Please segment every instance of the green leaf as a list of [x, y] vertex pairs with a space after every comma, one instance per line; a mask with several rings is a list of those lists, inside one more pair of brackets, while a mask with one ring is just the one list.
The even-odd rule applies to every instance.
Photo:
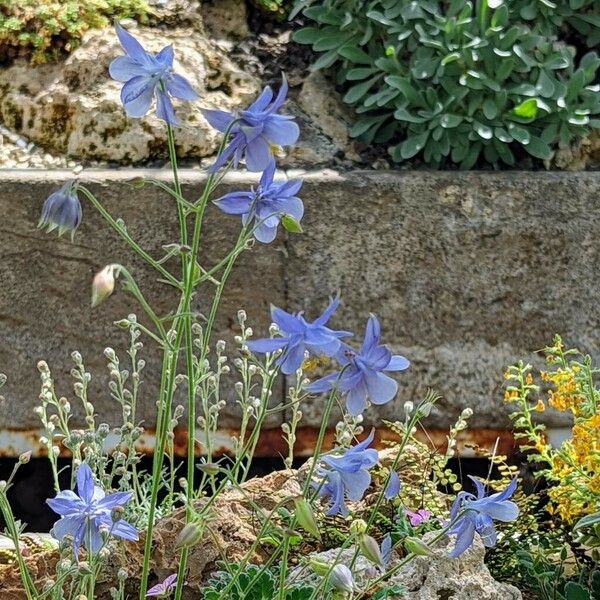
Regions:
[[554, 83], [545, 70], [540, 70], [540, 73], [537, 82], [536, 86], [539, 92], [542, 97], [548, 98], [552, 97], [555, 91], [555, 87]]
[[483, 108], [483, 112], [486, 118], [490, 120], [494, 119], [498, 113], [498, 107], [495, 101], [491, 98], [487, 98], [484, 102], [482, 108]]
[[291, 233], [302, 233], [303, 230], [299, 222], [289, 215], [284, 215], [281, 219], [281, 223], [285, 230]]
[[529, 98], [513, 108], [512, 113], [516, 116], [527, 119], [532, 119], [536, 117], [537, 111], [537, 103], [535, 98]]
[[525, 144], [524, 147], [527, 152], [536, 158], [545, 159], [551, 157], [552, 151], [549, 145], [545, 143], [542, 139], [534, 136], [530, 136], [529, 143]]
[[312, 44], [318, 40], [322, 35], [322, 33], [320, 29], [312, 27], [307, 27], [298, 30], [294, 32], [292, 37], [294, 41], [298, 43], [307, 44]]
[[315, 71], [327, 68], [334, 64], [338, 59], [338, 52], [335, 50], [330, 50], [324, 54], [319, 57], [310, 67], [310, 71]]
[[575, 531], [580, 529], [589, 527], [596, 524], [596, 523], [600, 523], [600, 511], [592, 514], [585, 516], [579, 520], [577, 522], [574, 527]]
[[477, 121], [473, 121], [473, 127], [477, 134], [483, 139], [488, 140], [492, 138], [493, 134], [492, 129], [488, 126]]
[[344, 102], [351, 104], [355, 103], [363, 97], [379, 78], [381, 76], [377, 75], [377, 76], [353, 86], [347, 91], [343, 98]]
[[338, 49], [338, 54], [344, 58], [354, 63], [363, 64], [370, 64], [373, 62], [371, 57], [361, 49], [355, 46], [347, 46]]
[[588, 591], [583, 587], [579, 584], [572, 582], [568, 582], [565, 587], [565, 596], [566, 600], [590, 600], [590, 596]]
[[356, 80], [361, 80], [366, 78], [370, 76], [378, 70], [371, 67], [362, 67], [358, 68], [350, 69], [346, 74], [346, 79], [351, 81]]
[[459, 115], [451, 114], [445, 114], [441, 117], [440, 124], [441, 126], [447, 129], [450, 129], [458, 126], [463, 121], [463, 117]]
[[428, 130], [420, 134], [410, 137], [400, 144], [400, 154], [403, 159], [407, 159], [411, 158], [420, 152], [424, 147], [427, 141], [429, 134]]
[[530, 140], [530, 136], [529, 132], [525, 129], [515, 125], [509, 122], [508, 126], [508, 130], [511, 136], [518, 142], [524, 145], [528, 144]]

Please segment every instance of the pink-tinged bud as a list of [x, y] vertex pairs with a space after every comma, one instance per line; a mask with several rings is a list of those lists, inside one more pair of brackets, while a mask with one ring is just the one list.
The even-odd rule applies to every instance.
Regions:
[[426, 544], [421, 539], [414, 537], [407, 537], [404, 541], [404, 546], [408, 552], [416, 555], [425, 556], [432, 556], [433, 552], [430, 547]]
[[347, 566], [340, 564], [336, 564], [331, 571], [329, 578], [329, 582], [335, 590], [348, 593], [353, 593], [355, 586], [351, 570]]
[[367, 534], [362, 534], [359, 540], [359, 547], [362, 555], [375, 565], [383, 567], [384, 563], [379, 545], [375, 539]]
[[115, 269], [116, 265], [108, 265], [95, 275], [92, 286], [92, 308], [94, 308], [113, 293], [115, 284]]
[[321, 537], [317, 522], [314, 513], [310, 504], [305, 498], [298, 498], [294, 500], [295, 506], [295, 512], [294, 514], [299, 526], [319, 540]]
[[28, 463], [31, 459], [32, 453], [31, 451], [28, 451], [23, 453], [19, 456], [19, 460], [18, 462], [23, 465]]

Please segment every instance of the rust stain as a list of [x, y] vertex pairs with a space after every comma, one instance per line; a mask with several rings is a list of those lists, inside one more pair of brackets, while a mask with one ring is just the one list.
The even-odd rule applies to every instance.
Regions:
[[[461, 431], [457, 441], [458, 454], [463, 457], [476, 456], [472, 447], [476, 446], [491, 451], [497, 443], [497, 454], [510, 455], [516, 451], [517, 445], [511, 431], [500, 429], [487, 429], [481, 428]], [[0, 458], [13, 458], [30, 449], [37, 458], [47, 455], [46, 449], [39, 444], [40, 431], [36, 429], [11, 429], [0, 431]], [[255, 456], [263, 458], [277, 457], [287, 454], [287, 448], [279, 428], [261, 430]], [[312, 455], [318, 436], [318, 428], [298, 428], [295, 454], [299, 457], [307, 457]], [[447, 429], [429, 429], [426, 433], [421, 431], [416, 434], [418, 439], [438, 451], [445, 451], [447, 440]], [[215, 455], [222, 455], [231, 453], [231, 438], [240, 434], [237, 429], [219, 429], [215, 437]], [[137, 441], [136, 450], [144, 455], [152, 455], [155, 450], [155, 430], [147, 428]], [[187, 454], [187, 429], [182, 427], [174, 430], [173, 448], [176, 456], [184, 458]], [[397, 440], [398, 436], [388, 428], [381, 427], [376, 430], [375, 445], [380, 448], [385, 447], [385, 442]], [[334, 430], [326, 432], [323, 449], [328, 450], [333, 446]], [[109, 438], [107, 442], [107, 447], [116, 447], [118, 440]], [[66, 457], [71, 455], [66, 448], [61, 447], [60, 455]], [[202, 455], [202, 447], [197, 442], [196, 455]], [[197, 440], [202, 438], [197, 434]]]

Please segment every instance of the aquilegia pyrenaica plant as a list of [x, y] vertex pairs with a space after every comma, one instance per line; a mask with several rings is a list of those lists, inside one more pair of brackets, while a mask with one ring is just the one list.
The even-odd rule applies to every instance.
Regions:
[[[94, 208], [128, 247], [180, 296], [172, 311], [164, 314], [153, 308], [127, 266], [111, 262], [93, 280], [92, 303], [98, 306], [112, 294], [119, 279], [140, 304], [140, 317], [131, 314], [117, 323], [129, 336], [128, 370], [110, 347], [106, 349], [112, 397], [120, 404], [123, 420], [116, 451], [107, 451], [110, 426], [98, 423], [86, 390], [90, 379], [79, 353], [73, 352], [75, 393], [85, 416], [84, 430], [71, 428], [71, 402], [57, 397], [48, 364], [38, 363], [43, 384], [38, 411], [45, 432], [40, 441], [48, 452], [56, 495], [47, 502], [59, 518], [52, 529], [61, 553], [57, 577], [39, 587], [20, 551], [16, 557], [26, 599], [71, 600], [94, 597], [98, 577], [119, 545], [139, 541], [142, 557], [139, 572], [119, 571], [112, 598], [173, 597], [180, 600], [188, 577], [188, 557], [193, 546], [208, 538], [214, 499], [244, 485], [262, 427], [268, 417], [286, 408], [292, 412], [282, 428], [290, 453], [288, 467], [293, 463], [296, 432], [308, 394], [321, 394], [323, 419], [313, 456], [302, 477], [302, 495], [288, 498], [263, 522], [256, 544], [280, 535], [279, 541], [267, 547], [279, 566], [275, 593], [278, 600], [285, 600], [287, 564], [299, 531], [312, 540], [322, 540], [319, 527], [325, 515], [340, 519], [356, 514], [343, 546], [364, 554], [375, 566], [373, 582], [355, 580], [351, 565], [310, 563], [320, 578], [311, 598], [362, 596], [391, 576], [402, 564], [391, 566], [395, 548], [404, 544], [397, 530], [383, 533], [377, 516], [382, 509], [401, 515], [431, 515], [421, 506], [405, 505], [400, 470], [402, 450], [412, 439], [418, 422], [431, 411], [432, 395], [416, 406], [411, 401], [404, 403], [404, 419], [395, 424], [400, 437], [394, 458], [386, 463], [374, 446], [375, 430], [360, 442], [362, 413], [371, 405], [389, 404], [398, 394], [398, 381], [389, 374], [409, 369], [409, 361], [383, 345], [379, 319], [369, 315], [360, 349], [350, 344], [353, 333], [330, 325], [341, 299], [336, 296], [317, 318], [273, 307], [270, 333], [255, 340], [244, 310], [238, 311], [238, 357], [229, 365], [225, 341], [213, 339], [216, 314], [227, 280], [238, 257], [249, 247], [272, 243], [282, 228], [297, 233], [304, 213], [300, 181], [277, 177], [274, 146], [288, 146], [298, 141], [299, 127], [284, 111], [288, 89], [285, 76], [276, 95], [268, 86], [248, 108], [231, 112], [203, 109], [202, 114], [223, 136], [218, 156], [208, 173], [206, 184], [199, 199], [186, 199], [179, 182], [175, 152], [176, 101], [193, 101], [198, 97], [188, 82], [174, 70], [175, 50], [168, 46], [155, 55], [147, 52], [131, 34], [117, 24], [116, 31], [125, 53], [110, 64], [110, 75], [123, 84], [121, 99], [126, 114], [141, 119], [153, 108], [166, 129], [174, 185], [148, 179], [143, 184], [162, 187], [176, 207], [180, 238], [165, 248], [165, 256], [153, 257], [82, 182], [68, 182], [45, 201], [39, 226], [74, 235], [82, 220], [82, 201]], [[450, 533], [457, 536], [455, 555], [467, 550], [479, 533], [488, 546], [495, 541], [493, 520], [510, 521], [517, 517], [516, 506], [508, 500], [515, 486], [487, 497], [478, 481], [478, 496], [459, 494], [436, 540]], [[146, 343], [156, 344], [162, 356], [161, 382], [157, 397], [156, 446], [151, 473], [142, 472], [135, 444], [143, 431], [135, 414], [145, 361], [138, 356]], [[240, 216], [239, 235], [230, 252], [213, 267], [199, 263], [203, 217], [211, 202], [224, 214]], [[177, 573], [152, 572], [153, 534], [158, 518], [183, 505], [186, 523], [177, 538]], [[217, 457], [214, 440], [223, 406], [220, 377], [235, 374], [238, 379], [234, 387], [242, 414], [231, 457]], [[258, 174], [255, 186], [218, 196], [215, 189], [228, 170], [243, 167]], [[174, 465], [173, 430], [185, 416], [187, 420], [187, 468], [181, 474]], [[15, 546], [19, 547], [20, 527], [13, 517], [6, 496], [12, 477], [0, 487], [0, 508]], [[72, 454], [71, 486], [61, 487], [57, 457], [63, 448]], [[335, 406], [341, 410], [334, 447], [325, 453], [325, 435]], [[289, 377], [289, 398], [271, 406], [278, 374]], [[226, 573], [229, 580], [217, 597], [225, 599], [244, 571], [241, 566]], [[198, 315], [192, 302], [198, 288], [210, 300], [207, 314]], [[174, 404], [176, 386], [185, 389], [187, 407]], [[425, 547], [412, 540], [405, 563]], [[204, 458], [197, 462], [195, 454], [197, 425]], [[359, 507], [368, 490], [373, 490], [369, 504]], [[426, 519], [410, 517], [415, 528]], [[128, 580], [135, 581], [135, 590], [127, 589]], [[317, 368], [321, 377], [307, 377]]]

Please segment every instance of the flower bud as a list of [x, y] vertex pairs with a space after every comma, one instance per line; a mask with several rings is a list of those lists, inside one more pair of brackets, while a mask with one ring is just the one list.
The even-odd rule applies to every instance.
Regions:
[[32, 453], [31, 451], [29, 451], [22, 453], [19, 457], [19, 464], [23, 465], [28, 463], [30, 461]]
[[379, 566], [385, 566], [379, 545], [375, 539], [365, 533], [360, 536], [359, 543], [359, 547], [362, 554], [371, 562]]
[[405, 548], [408, 552], [416, 555], [425, 556], [432, 556], [433, 554], [432, 549], [419, 538], [410, 536], [405, 538], [404, 543]]
[[362, 519], [357, 519], [352, 521], [350, 525], [350, 532], [356, 534], [362, 534], [366, 533], [368, 527], [366, 522]]
[[212, 476], [217, 474], [220, 472], [220, 468], [218, 464], [214, 463], [205, 463], [198, 466], [199, 470], [208, 475]]
[[202, 526], [198, 523], [194, 522], [190, 522], [183, 527], [178, 536], [175, 543], [175, 548], [179, 549], [184, 547], [188, 548], [195, 545], [201, 540], [203, 532]]
[[335, 590], [350, 593], [354, 592], [354, 581], [351, 570], [347, 566], [340, 564], [336, 564], [331, 571], [329, 578], [329, 582]]
[[326, 575], [329, 571], [329, 565], [327, 562], [320, 560], [316, 558], [311, 558], [308, 562], [308, 566], [312, 569], [314, 573], [322, 577]]
[[113, 293], [115, 284], [115, 271], [116, 265], [111, 264], [105, 267], [94, 276], [92, 287], [92, 308], [94, 308]]
[[294, 500], [295, 508], [295, 513], [294, 513], [296, 520], [301, 527], [317, 539], [321, 539], [320, 533], [316, 519], [310, 503], [304, 498], [297, 498]]

